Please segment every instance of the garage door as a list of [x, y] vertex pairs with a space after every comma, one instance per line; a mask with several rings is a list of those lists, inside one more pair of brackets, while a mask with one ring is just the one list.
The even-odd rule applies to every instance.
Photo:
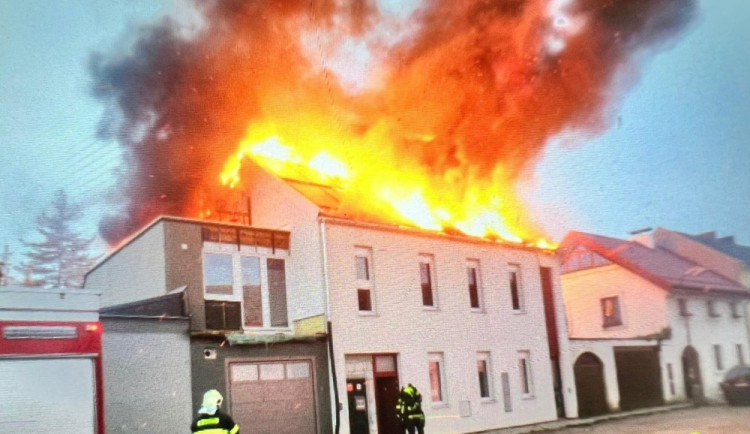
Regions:
[[606, 398], [603, 365], [600, 359], [592, 353], [587, 352], [579, 356], [574, 365], [575, 382], [577, 393], [578, 411], [580, 417], [589, 417], [607, 413], [609, 410]]
[[0, 359], [0, 433], [67, 433], [74, 434], [95, 432], [95, 393], [94, 364], [92, 359], [84, 358], [64, 358], [60, 359]]
[[662, 405], [663, 400], [661, 376], [658, 351], [656, 346], [645, 346], [641, 347], [615, 347], [614, 351], [620, 399], [620, 410], [629, 410], [639, 408]]
[[257, 433], [316, 434], [316, 421], [312, 363], [308, 360], [291, 360], [256, 363], [230, 363], [231, 410], [232, 416], [240, 426], [242, 434]]

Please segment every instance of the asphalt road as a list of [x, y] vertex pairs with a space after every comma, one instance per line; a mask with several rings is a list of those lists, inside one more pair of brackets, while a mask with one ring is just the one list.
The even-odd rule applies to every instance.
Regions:
[[571, 427], [559, 430], [545, 432], [555, 432], [567, 434], [588, 433], [637, 433], [678, 434], [713, 434], [736, 433], [750, 433], [750, 406], [740, 406], [717, 405], [702, 407], [690, 407], [661, 413], [629, 417], [617, 420], [607, 420], [588, 426]]

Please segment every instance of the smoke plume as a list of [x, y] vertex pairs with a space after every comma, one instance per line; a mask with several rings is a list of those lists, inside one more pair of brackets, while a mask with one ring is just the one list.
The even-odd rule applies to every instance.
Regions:
[[[320, 113], [352, 136], [366, 136], [376, 130], [388, 140], [371, 145], [340, 143], [351, 152], [389, 155], [405, 167], [417, 168], [435, 179], [436, 189], [444, 184], [464, 193], [473, 185], [500, 180], [511, 183], [536, 161], [548, 140], [564, 130], [580, 130], [595, 134], [607, 128], [607, 111], [625, 89], [621, 83], [632, 83], [640, 63], [683, 31], [696, 12], [695, 0], [427, 0], [402, 22], [386, 13], [378, 4], [367, 0], [237, 0], [195, 2], [202, 20], [192, 32], [172, 18], [142, 29], [129, 51], [97, 53], [91, 57], [92, 92], [107, 107], [99, 132], [102, 137], [118, 139], [126, 156], [118, 180], [124, 208], [100, 222], [100, 234], [113, 245], [160, 214], [193, 216], [200, 203], [218, 196], [218, 175], [253, 121], [288, 116], [290, 111]], [[345, 69], [331, 66], [356, 43], [372, 58], [365, 70], [369, 74], [353, 87]]]

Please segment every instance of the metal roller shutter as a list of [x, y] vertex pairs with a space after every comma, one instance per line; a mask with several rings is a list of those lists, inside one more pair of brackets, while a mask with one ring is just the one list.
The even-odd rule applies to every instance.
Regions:
[[306, 360], [288, 360], [257, 363], [230, 363], [231, 399], [231, 415], [240, 426], [242, 433], [317, 434], [312, 363]]
[[0, 359], [0, 400], [0, 432], [4, 433], [83, 434], [95, 432], [95, 381], [93, 360], [88, 358], [55, 358], [51, 359]]

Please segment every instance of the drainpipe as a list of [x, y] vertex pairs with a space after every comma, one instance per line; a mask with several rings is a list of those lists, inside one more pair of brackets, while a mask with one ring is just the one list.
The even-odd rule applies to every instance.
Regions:
[[341, 406], [339, 401], [338, 386], [336, 371], [336, 367], [333, 348], [332, 331], [332, 323], [330, 319], [330, 288], [328, 267], [327, 246], [327, 241], [325, 224], [325, 220], [321, 219], [320, 226], [324, 283], [325, 289], [324, 293], [325, 297], [325, 307], [327, 324], [328, 344], [329, 355], [333, 385], [335, 412], [335, 433], [338, 434], [340, 429], [340, 416]]

